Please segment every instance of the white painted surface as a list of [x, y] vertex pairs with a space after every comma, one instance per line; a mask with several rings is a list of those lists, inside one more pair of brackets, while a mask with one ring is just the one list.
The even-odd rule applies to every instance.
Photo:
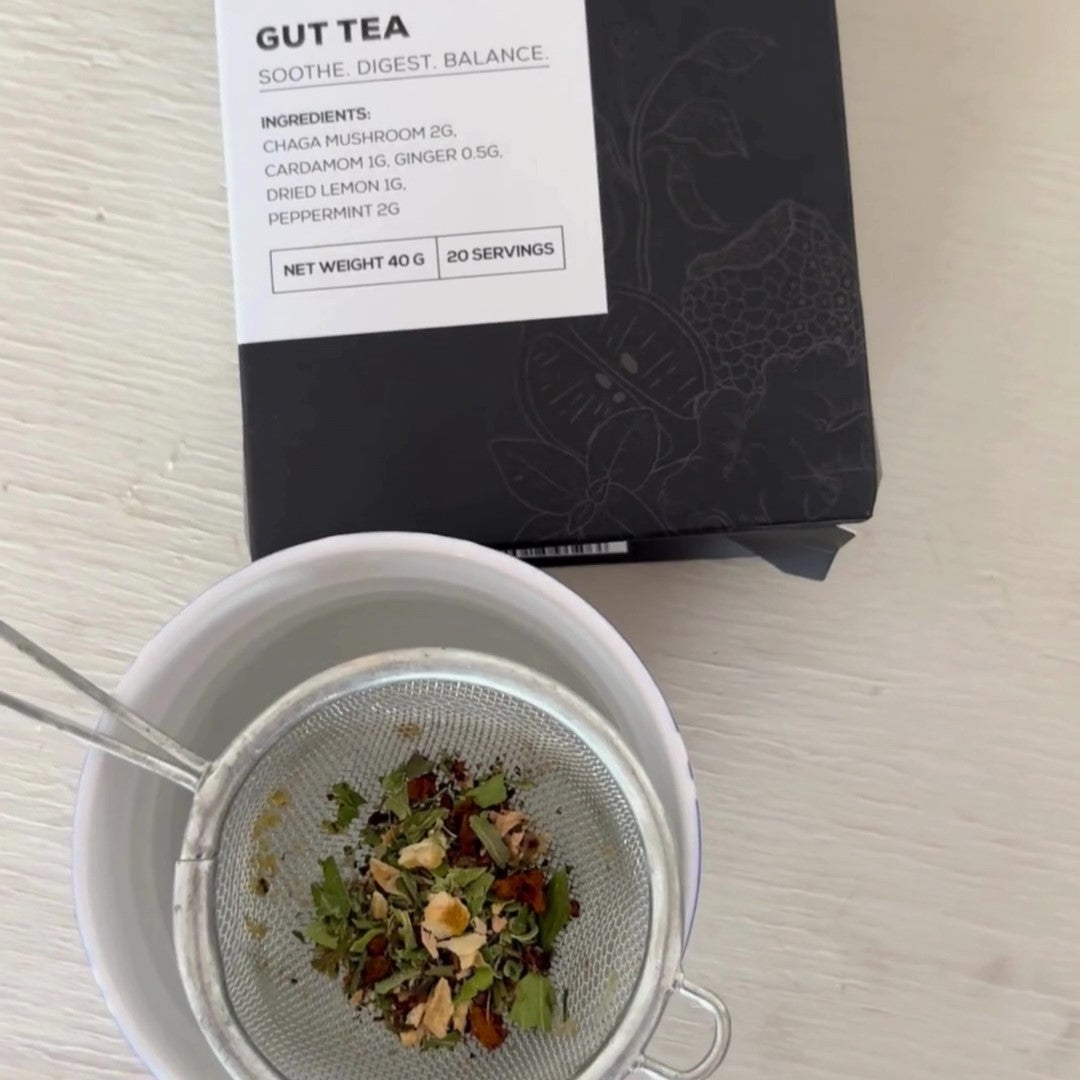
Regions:
[[[1080, 1074], [1080, 418], [1080, 8], [1071, 0], [844, 3], [841, 12], [860, 242], [885, 480], [878, 517], [843, 554], [825, 587], [791, 580], [753, 562], [577, 570], [561, 575], [623, 628], [669, 693], [698, 771], [708, 835], [705, 900], [688, 969], [727, 993], [739, 1023], [727, 1077], [908, 1080], [916, 1076], [1070, 1080]], [[0, 582], [3, 614], [53, 645], [96, 678], [111, 684], [155, 628], [198, 590], [244, 560], [236, 382], [210, 10], [152, 0], [75, 7], [52, 0], [8, 0], [0, 14]], [[100, 1003], [82, 956], [71, 913], [68, 825], [80, 753], [52, 737], [0, 723], [0, 1048], [4, 1078], [143, 1076]], [[45, 684], [8, 655], [0, 657], [3, 685], [38, 694]]]

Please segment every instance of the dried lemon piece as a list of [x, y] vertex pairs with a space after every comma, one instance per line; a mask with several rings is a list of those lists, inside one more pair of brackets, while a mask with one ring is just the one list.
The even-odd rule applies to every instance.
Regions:
[[434, 870], [443, 864], [445, 860], [445, 851], [442, 845], [436, 840], [430, 837], [417, 843], [408, 846], [402, 849], [398, 858], [402, 869], [419, 869]]
[[440, 978], [427, 1003], [423, 1019], [423, 1027], [436, 1038], [443, 1039], [448, 1035], [454, 1012], [453, 1000], [449, 983], [445, 978]]
[[486, 936], [478, 933], [471, 933], [441, 943], [441, 948], [451, 952], [458, 957], [462, 971], [475, 967], [479, 958], [480, 949], [486, 944]]
[[453, 1018], [453, 1027], [455, 1031], [464, 1034], [466, 1029], [470, 1001], [463, 1001], [455, 1007]]
[[421, 1027], [427, 1006], [427, 1002], [421, 1002], [412, 1009], [407, 1016], [405, 1021], [407, 1025], [412, 1028], [417, 1028]]
[[378, 859], [372, 858], [369, 865], [371, 875], [380, 888], [389, 895], [398, 896], [403, 895], [398, 886], [401, 875], [401, 871]]
[[421, 930], [421, 944], [433, 959], [438, 960], [438, 941], [433, 933], [422, 925]]
[[471, 918], [468, 908], [458, 899], [445, 892], [437, 892], [431, 896], [425, 909], [422, 924], [435, 938], [442, 940], [460, 936], [468, 928]]
[[492, 820], [500, 835], [505, 838], [509, 833], [528, 822], [527, 816], [522, 812], [515, 810], [502, 811], [492, 814]]
[[372, 918], [378, 921], [386, 921], [389, 911], [389, 904], [384, 894], [380, 892], [373, 892], [370, 903], [370, 910]]

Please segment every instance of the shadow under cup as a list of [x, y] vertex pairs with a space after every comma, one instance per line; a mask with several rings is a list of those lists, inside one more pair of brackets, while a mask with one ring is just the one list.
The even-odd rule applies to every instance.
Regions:
[[[678, 849], [685, 928], [689, 935], [698, 890], [700, 834], [696, 797], [685, 751], [663, 699], [632, 650], [595, 611], [549, 576], [506, 556], [455, 541], [390, 533], [319, 541], [258, 562], [213, 587], [181, 612], [143, 651], [121, 683], [117, 696], [203, 757], [215, 759], [244, 727], [284, 694], [320, 671], [368, 654], [406, 647], [449, 646], [500, 656], [545, 673], [589, 701], [616, 726], [642, 762], [660, 798]], [[73, 838], [73, 871], [77, 915], [90, 962], [110, 1009], [133, 1048], [161, 1080], [217, 1079], [227, 1076], [197, 1029], [176, 969], [172, 933], [172, 878], [190, 806], [190, 795], [157, 778], [95, 753], [89, 756], [78, 795]]]

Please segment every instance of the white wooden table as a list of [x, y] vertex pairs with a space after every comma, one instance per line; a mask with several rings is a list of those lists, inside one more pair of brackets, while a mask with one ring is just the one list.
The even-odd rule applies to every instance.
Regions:
[[[1064, 1080], [1080, 1076], [1080, 244], [1080, 7], [1072, 0], [908, 0], [904, 4], [843, 0], [841, 14], [859, 235], [885, 481], [877, 519], [846, 549], [825, 586], [792, 580], [754, 561], [577, 570], [562, 575], [623, 629], [668, 692], [699, 772], [707, 838], [705, 897], [688, 966], [692, 975], [726, 990], [738, 1021], [731, 1080], [911, 1080], [915, 1077]], [[240, 431], [210, 5], [147, 0], [75, 5], [54, 0], [6, 0], [0, 25], [0, 611], [109, 684], [161, 622], [203, 587], [245, 561], [240, 472]], [[144, 1075], [100, 1003], [76, 935], [69, 884], [69, 819], [81, 753], [55, 737], [0, 723], [0, 1073], [7, 1079]], [[2, 685], [30, 694], [41, 686], [9, 655], [0, 657]]]

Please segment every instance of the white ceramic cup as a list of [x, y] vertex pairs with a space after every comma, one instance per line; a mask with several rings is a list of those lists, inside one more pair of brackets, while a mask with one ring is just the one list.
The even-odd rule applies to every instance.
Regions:
[[[701, 862], [699, 809], [686, 751], [662, 695], [631, 648], [595, 610], [551, 577], [512, 558], [472, 544], [429, 536], [385, 533], [338, 537], [297, 547], [256, 562], [212, 587], [177, 615], [142, 651], [121, 683], [116, 695], [201, 756], [215, 758], [240, 730], [278, 697], [310, 676], [346, 660], [396, 647], [443, 645], [483, 651], [529, 665], [585, 697], [617, 726], [643, 763], [661, 799], [678, 848], [685, 926], [688, 935], [697, 901]], [[188, 1008], [174, 960], [171, 911], [173, 870], [191, 797], [154, 777], [96, 753], [89, 756], [78, 792], [73, 833], [73, 877], [77, 917], [91, 966], [109, 1008], [133, 1049], [160, 1080], [226, 1080]], [[106, 719], [103, 730], [119, 730]]]

